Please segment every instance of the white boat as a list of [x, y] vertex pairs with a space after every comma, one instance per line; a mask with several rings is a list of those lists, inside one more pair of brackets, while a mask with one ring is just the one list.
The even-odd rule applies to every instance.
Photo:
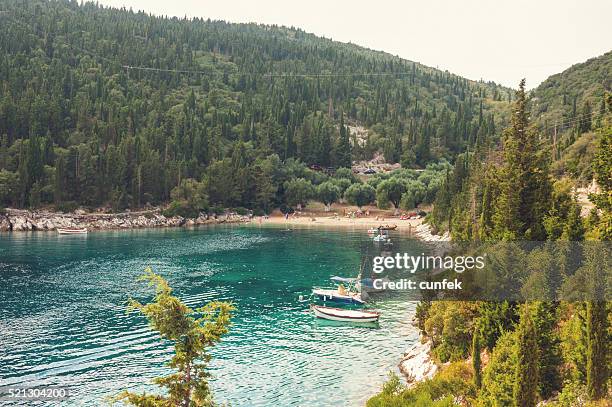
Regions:
[[397, 229], [397, 225], [393, 224], [395, 225], [381, 225], [377, 227], [368, 228], [367, 233], [371, 235], [374, 234], [378, 234], [383, 232], [392, 231]]
[[[370, 293], [378, 293], [386, 291], [386, 289], [381, 287], [387, 287], [390, 280], [386, 277], [381, 278], [364, 278], [360, 280], [357, 287], [361, 292]], [[379, 279], [380, 283], [376, 284], [376, 285], [382, 288], [377, 288], [376, 289], [374, 281]]]
[[373, 311], [354, 310], [334, 308], [316, 305], [312, 305], [312, 308], [316, 317], [329, 320], [345, 322], [349, 322], [370, 323], [378, 321], [380, 313]]
[[374, 236], [373, 241], [376, 242], [390, 242], [390, 238], [384, 235], [380, 234], [376, 236]]
[[337, 289], [332, 289], [316, 288], [311, 292], [324, 301], [328, 301], [342, 303], [364, 304], [365, 302], [361, 297], [359, 293], [349, 291], [341, 292]]
[[60, 234], [85, 234], [89, 231], [85, 228], [58, 228], [56, 229], [59, 235]]

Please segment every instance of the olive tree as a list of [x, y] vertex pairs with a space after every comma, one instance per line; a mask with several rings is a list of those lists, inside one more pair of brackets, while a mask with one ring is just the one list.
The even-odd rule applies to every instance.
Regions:
[[369, 185], [365, 184], [358, 183], [350, 186], [345, 192], [345, 198], [348, 203], [355, 205], [361, 210], [362, 207], [373, 202], [375, 198], [375, 192], [374, 188]]
[[315, 194], [315, 188], [310, 181], [303, 178], [298, 178], [285, 182], [284, 186], [285, 188], [285, 197], [289, 206], [297, 206], [300, 210]]
[[378, 186], [376, 190], [376, 197], [378, 205], [381, 209], [387, 207], [388, 203], [391, 202], [395, 209], [395, 215], [399, 214], [399, 209], [402, 196], [406, 191], [406, 183], [402, 180], [393, 176], [392, 178], [382, 181]]
[[317, 194], [318, 198], [326, 207], [326, 211], [331, 211], [331, 205], [335, 202], [337, 202], [340, 196], [340, 188], [331, 181], [327, 181], [317, 186]]

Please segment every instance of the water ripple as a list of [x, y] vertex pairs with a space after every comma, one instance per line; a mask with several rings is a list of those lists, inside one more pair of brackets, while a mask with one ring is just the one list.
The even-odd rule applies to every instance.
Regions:
[[134, 391], [157, 391], [149, 380], [167, 372], [165, 365], [172, 355], [172, 346], [150, 330], [145, 319], [136, 312], [126, 313], [126, 301], [130, 295], [144, 301], [151, 298], [150, 291], [136, 278], [148, 265], [168, 279], [180, 298], [193, 309], [213, 300], [231, 300], [238, 308], [230, 333], [212, 352], [212, 385], [217, 400], [237, 406], [283, 406], [360, 405], [381, 386], [389, 370], [395, 369], [402, 350], [418, 337], [416, 330], [405, 323], [415, 306], [392, 296], [383, 296], [371, 306], [383, 311], [379, 328], [346, 326], [315, 320], [304, 303], [297, 302], [298, 295], [308, 295], [311, 286], [327, 284], [332, 275], [355, 275], [365, 243], [363, 234], [347, 231], [322, 233], [313, 230], [295, 231], [290, 234], [274, 229], [216, 228], [218, 229], [108, 232], [92, 233], [84, 239], [60, 239], [53, 234], [2, 235], [0, 246], [0, 384], [70, 386], [78, 395], [61, 405], [98, 406], [107, 397], [126, 389]]

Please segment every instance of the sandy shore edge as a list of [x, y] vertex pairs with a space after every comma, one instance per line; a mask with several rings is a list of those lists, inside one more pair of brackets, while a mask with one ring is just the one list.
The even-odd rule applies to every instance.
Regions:
[[450, 235], [447, 233], [440, 235], [433, 234], [430, 226], [424, 222], [424, 218], [420, 218], [403, 220], [395, 216], [384, 217], [380, 216], [376, 217], [372, 216], [366, 217], [345, 217], [330, 215], [304, 214], [300, 216], [290, 216], [286, 219], [284, 216], [256, 217], [251, 220], [250, 224], [263, 226], [268, 225], [284, 226], [288, 228], [300, 227], [301, 228], [340, 228], [361, 229], [365, 230], [382, 226], [389, 226], [396, 227], [394, 231], [403, 234], [407, 234], [420, 240], [429, 242], [450, 241]]

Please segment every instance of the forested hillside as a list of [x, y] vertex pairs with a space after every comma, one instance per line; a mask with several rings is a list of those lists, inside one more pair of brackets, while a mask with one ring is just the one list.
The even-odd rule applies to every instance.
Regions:
[[550, 146], [553, 162], [552, 169], [556, 175], [569, 175], [582, 182], [589, 182], [593, 176], [591, 165], [595, 149], [596, 139], [595, 129], [601, 127], [606, 110], [604, 96], [606, 91], [612, 91], [612, 51], [603, 55], [575, 65], [560, 73], [551, 76], [531, 92], [532, 100], [532, 115], [541, 134], [546, 137]]
[[591, 115], [596, 116], [604, 109], [603, 97], [606, 90], [612, 90], [612, 50], [603, 55], [575, 65], [560, 73], [551, 76], [532, 91], [533, 105], [532, 112], [539, 122], [548, 126], [557, 123], [560, 131], [575, 126], [567, 126], [566, 122], [581, 119], [580, 115], [589, 110]]
[[[169, 202], [172, 191], [189, 179], [183, 190], [197, 188], [200, 204], [266, 209], [285, 203], [283, 185], [292, 175], [281, 174], [286, 166], [302, 165], [299, 172], [316, 184], [322, 180], [306, 172], [305, 165], [350, 167], [352, 159], [369, 158], [376, 150], [384, 153], [386, 160], [417, 168], [442, 158], [450, 160], [473, 145], [489, 145], [503, 126], [512, 92], [491, 83], [478, 83], [389, 55], [317, 37], [296, 29], [250, 24], [231, 24], [219, 21], [166, 18], [72, 1], [6, 1], [0, 8], [0, 205], [20, 207], [54, 206], [64, 208], [114, 205], [117, 209]], [[357, 141], [344, 126], [350, 123], [369, 128], [368, 137]]]
[[[431, 220], [436, 227], [450, 230], [456, 239], [464, 240], [479, 239], [486, 240], [512, 237], [522, 239], [555, 239], [581, 240], [584, 228], [580, 219], [580, 208], [574, 193], [577, 186], [588, 183], [597, 178], [594, 172], [597, 147], [610, 132], [610, 118], [612, 51], [601, 56], [576, 65], [561, 73], [552, 76], [531, 92], [518, 92], [525, 98], [521, 106], [525, 111], [519, 122], [511, 122], [515, 129], [502, 131], [502, 142], [492, 149], [480, 146], [470, 152], [459, 155], [454, 168], [438, 194]], [[506, 168], [500, 164], [506, 161]], [[519, 192], [523, 185], [525, 191]]]
[[[449, 228], [459, 252], [482, 253], [488, 258], [482, 272], [473, 270], [465, 274], [466, 281], [476, 284], [463, 287], [459, 301], [452, 301], [452, 294], [447, 291], [438, 296], [432, 295], [419, 303], [416, 313], [418, 325], [431, 347], [431, 356], [440, 368], [435, 376], [410, 386], [404, 386], [396, 376], [383, 385], [382, 392], [368, 401], [368, 407], [409, 406], [495, 406], [608, 407], [612, 398], [610, 376], [610, 335], [612, 303], [610, 299], [612, 218], [612, 94], [606, 94], [601, 120], [593, 124], [595, 143], [591, 171], [601, 190], [588, 196], [594, 205], [587, 218], [583, 218], [569, 178], [558, 179], [551, 174], [549, 167], [551, 161], [550, 146], [529, 120], [529, 101], [522, 81], [513, 107], [510, 126], [503, 131], [501, 147], [497, 149], [481, 149], [461, 155], [437, 195], [430, 221], [437, 228]], [[442, 272], [438, 279], [456, 276]], [[485, 292], [499, 294], [488, 297], [480, 297]]]

